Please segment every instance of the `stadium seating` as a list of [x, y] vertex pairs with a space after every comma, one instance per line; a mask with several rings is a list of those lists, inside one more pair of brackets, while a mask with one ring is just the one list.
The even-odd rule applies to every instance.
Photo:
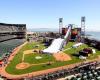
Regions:
[[100, 41], [95, 39], [89, 38], [85, 38], [85, 43], [88, 44], [88, 45], [100, 50]]
[[26, 32], [26, 24], [10, 24], [0, 23], [0, 42], [3, 41], [15, 38], [19, 39], [23, 38], [21, 39], [25, 38]]
[[[95, 67], [93, 66], [97, 65], [97, 62], [92, 62], [94, 63], [91, 62], [89, 63], [83, 63], [78, 66], [75, 67], [71, 69], [65, 69], [51, 73], [43, 75], [42, 75], [35, 77], [30, 78], [26, 78], [26, 80], [56, 80], [60, 78], [64, 78], [64, 80], [100, 80], [100, 67], [99, 69], [93, 68], [88, 68], [91, 67]], [[100, 63], [98, 63], [99, 66], [100, 64]]]
[[75, 76], [75, 75], [69, 79], [67, 77], [66, 80], [68, 79], [69, 80], [100, 80], [100, 72], [98, 68], [98, 70], [92, 69], [86, 72], [81, 73]]
[[[11, 23], [10, 25], [4, 24], [2, 25], [1, 23], [0, 28], [0, 33], [13, 32], [22, 32], [27, 29], [24, 28], [26, 27], [22, 27], [26, 25], [14, 25], [14, 27]], [[19, 27], [18, 28], [18, 26], [19, 26]]]
[[0, 36], [0, 41], [2, 41], [12, 39], [16, 38], [16, 36], [14, 35], [7, 35], [3, 36]]
[[0, 25], [0, 33], [7, 32], [12, 32], [12, 29], [9, 27], [8, 26]]
[[24, 40], [18, 39], [12, 39], [14, 40], [3, 41], [5, 42], [0, 42], [0, 56], [4, 56], [3, 55], [11, 53], [12, 50], [16, 47], [22, 44], [25, 40], [23, 39]]

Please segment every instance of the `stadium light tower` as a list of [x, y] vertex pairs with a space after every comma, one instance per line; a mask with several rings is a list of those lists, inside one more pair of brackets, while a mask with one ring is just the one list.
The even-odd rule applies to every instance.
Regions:
[[81, 37], [82, 39], [81, 38], [82, 42], [84, 42], [85, 32], [85, 16], [81, 17]]
[[63, 25], [63, 18], [59, 18], [59, 34], [61, 34]]

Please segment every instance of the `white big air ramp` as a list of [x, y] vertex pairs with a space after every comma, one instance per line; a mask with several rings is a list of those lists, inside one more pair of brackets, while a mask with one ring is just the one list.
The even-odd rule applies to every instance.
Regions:
[[72, 25], [71, 27], [71, 24], [68, 28], [68, 30], [65, 36], [64, 35], [64, 39], [60, 38], [54, 39], [49, 47], [43, 50], [43, 53], [52, 53], [50, 54], [55, 53], [56, 53], [62, 50], [62, 49], [64, 45], [64, 43], [67, 39], [70, 33]]

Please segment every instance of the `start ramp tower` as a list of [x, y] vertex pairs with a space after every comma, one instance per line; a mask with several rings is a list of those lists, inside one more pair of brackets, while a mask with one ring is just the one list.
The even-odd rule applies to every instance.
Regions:
[[72, 26], [70, 24], [68, 27], [68, 30], [65, 36], [64, 35], [64, 39], [60, 38], [54, 39], [50, 46], [42, 51], [44, 52], [42, 53], [56, 53], [62, 50], [63, 47], [65, 43], [68, 38], [69, 35], [71, 31]]

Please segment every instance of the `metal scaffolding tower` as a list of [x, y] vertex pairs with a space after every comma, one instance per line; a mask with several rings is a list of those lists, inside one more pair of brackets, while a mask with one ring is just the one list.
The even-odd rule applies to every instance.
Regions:
[[63, 18], [59, 18], [59, 34], [61, 34], [63, 25]]
[[85, 32], [85, 16], [81, 17], [81, 34], [82, 40], [81, 38], [82, 42], [84, 42]]

